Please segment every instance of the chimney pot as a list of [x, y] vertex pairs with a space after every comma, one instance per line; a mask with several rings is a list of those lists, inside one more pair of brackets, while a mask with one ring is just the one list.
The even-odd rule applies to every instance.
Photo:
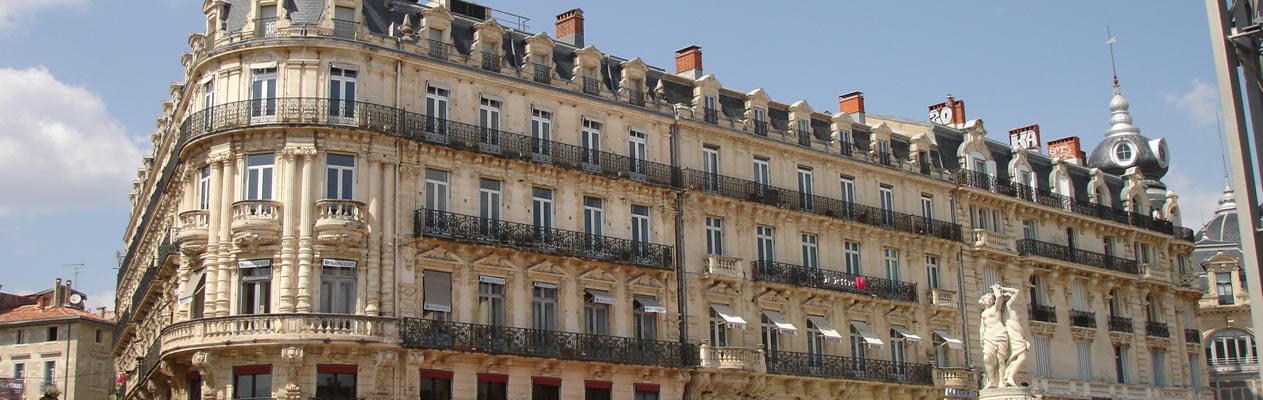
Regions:
[[691, 45], [684, 48], [677, 50], [675, 55], [677, 75], [685, 76], [694, 79], [698, 79], [703, 76], [703, 68], [701, 47], [697, 45]]
[[582, 9], [576, 8], [557, 15], [555, 24], [556, 30], [556, 37], [558, 41], [572, 45], [579, 48], [584, 47], [584, 19]]

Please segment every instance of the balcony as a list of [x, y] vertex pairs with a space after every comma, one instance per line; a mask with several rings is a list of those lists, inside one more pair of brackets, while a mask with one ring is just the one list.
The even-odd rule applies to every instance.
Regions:
[[334, 37], [353, 40], [356, 39], [356, 33], [358, 29], [358, 22], [351, 20], [334, 19], [333, 22], [334, 26], [333, 35]]
[[452, 322], [411, 318], [402, 318], [399, 323], [399, 333], [403, 348], [425, 349], [560, 359], [560, 360], [655, 366], [671, 368], [686, 368], [697, 364], [695, 348], [681, 343], [621, 337]]
[[1055, 306], [1048, 305], [1032, 304], [1030, 307], [1030, 320], [1036, 322], [1057, 323], [1057, 319]]
[[1146, 321], [1146, 335], [1152, 337], [1169, 338], [1169, 329], [1167, 324], [1165, 323], [1153, 321]]
[[273, 37], [277, 35], [277, 25], [278, 17], [268, 17], [266, 18], [260, 18], [255, 20], [256, 26], [256, 35], [259, 37]]
[[813, 268], [790, 264], [768, 261], [753, 261], [753, 280], [835, 291], [876, 297], [894, 301], [917, 302], [916, 284], [886, 279], [850, 274], [838, 271]]
[[703, 118], [705, 122], [714, 124], [718, 123], [718, 117], [719, 113], [717, 109], [708, 107], [702, 107], [703, 114]]
[[209, 215], [207, 210], [194, 210], [182, 212], [179, 215], [180, 226], [175, 237], [176, 244], [195, 243], [207, 243], [208, 237]]
[[632, 264], [654, 269], [673, 270], [671, 246], [636, 241], [553, 228], [538, 227], [533, 225], [495, 220], [473, 216], [420, 208], [415, 212], [414, 221], [415, 236], [421, 236], [505, 247], [559, 256], [584, 258], [614, 263]]
[[1180, 235], [1170, 221], [1158, 219], [1149, 216], [1076, 199], [1044, 189], [1032, 190], [1029, 186], [993, 176], [986, 173], [961, 169], [954, 172], [954, 180], [961, 185], [1008, 196], [1094, 218], [1108, 220], [1166, 234]]
[[1259, 365], [1257, 357], [1239, 357], [1237, 358], [1226, 358], [1222, 359], [1208, 360], [1209, 370], [1212, 375], [1222, 374], [1243, 373], [1253, 373], [1257, 374], [1259, 370]]
[[494, 53], [483, 51], [481, 54], [481, 68], [486, 71], [499, 72], [501, 71], [503, 63], [503, 57]]
[[984, 249], [1002, 252], [1012, 252], [1014, 243], [1013, 239], [1008, 235], [1002, 233], [981, 229], [973, 229], [973, 245], [975, 249]]
[[1193, 329], [1184, 329], [1185, 339], [1186, 342], [1192, 344], [1201, 344], [1201, 334], [1199, 330]]
[[812, 135], [810, 131], [801, 131], [795, 130], [795, 136], [797, 137], [797, 141], [800, 146], [810, 147], [812, 143]]
[[946, 367], [942, 368], [936, 367], [933, 369], [934, 377], [934, 385], [937, 387], [966, 390], [977, 390], [977, 378], [973, 369], [961, 367]]
[[632, 89], [627, 90], [628, 98], [628, 102], [633, 105], [641, 106], [642, 107], [646, 105], [646, 99], [645, 94], [643, 91]]
[[1190, 242], [1195, 242], [1195, 234], [1193, 230], [1189, 228], [1185, 227], [1175, 227], [1175, 239]]
[[582, 80], [582, 89], [585, 94], [596, 96], [599, 96], [601, 91], [600, 86], [600, 82], [598, 79], [585, 77]]
[[826, 355], [778, 351], [766, 353], [766, 369], [769, 373], [804, 376], [904, 383], [926, 385], [934, 385], [933, 367], [928, 364], [921, 364]]
[[281, 202], [266, 200], [244, 200], [232, 203], [232, 232], [234, 241], [255, 244], [272, 243], [279, 239], [281, 227]]
[[733, 257], [727, 257], [713, 254], [709, 254], [704, 259], [706, 270], [705, 274], [712, 277], [744, 278], [744, 274], [741, 268], [742, 259]]
[[891, 167], [898, 167], [899, 162], [891, 153], [881, 152], [876, 152], [876, 161], [880, 164], [884, 166]]
[[768, 134], [768, 123], [763, 120], [753, 120], [753, 128], [754, 134], [766, 137]]
[[549, 66], [541, 64], [532, 63], [533, 80], [538, 83], [545, 84], [551, 84], [552, 70]]
[[347, 314], [331, 314], [299, 313], [295, 314], [275, 314], [243, 315], [198, 319], [180, 322], [168, 326], [162, 330], [162, 348], [166, 350], [218, 346], [226, 342], [243, 343], [292, 338], [316, 341], [322, 340], [326, 341], [335, 340], [361, 342], [368, 341], [391, 342], [396, 332], [394, 318]]
[[682, 172], [683, 187], [697, 188], [712, 194], [760, 203], [780, 208], [805, 212], [878, 227], [891, 230], [956, 241], [961, 240], [961, 230], [959, 225], [909, 214], [853, 203], [812, 194], [806, 194], [793, 190], [779, 188], [761, 183], [690, 169]]
[[1084, 250], [1076, 249], [1063, 245], [1039, 241], [1032, 239], [1017, 240], [1018, 253], [1023, 256], [1035, 256], [1076, 263], [1128, 274], [1139, 274], [1139, 268], [1135, 261]]
[[319, 214], [314, 226], [315, 236], [323, 241], [331, 241], [354, 246], [362, 243], [368, 232], [366, 206], [364, 202], [350, 200], [325, 199], [316, 202], [317, 210]]
[[957, 299], [957, 294], [955, 291], [951, 291], [940, 289], [930, 289], [929, 294], [930, 304], [936, 306], [952, 308], [959, 306]]
[[1075, 310], [1073, 308], [1070, 312], [1071, 322], [1072, 326], [1076, 327], [1096, 329], [1097, 327], [1096, 317], [1094, 312]]
[[1109, 330], [1112, 332], [1133, 333], [1133, 319], [1125, 317], [1109, 316]]
[[706, 369], [735, 370], [743, 371], [762, 372], [767, 371], [765, 363], [764, 351], [742, 347], [734, 347], [714, 346], [704, 343], [700, 346], [699, 353], [700, 367]]
[[427, 55], [434, 58], [446, 60], [448, 59], [450, 46], [441, 40], [427, 39]]

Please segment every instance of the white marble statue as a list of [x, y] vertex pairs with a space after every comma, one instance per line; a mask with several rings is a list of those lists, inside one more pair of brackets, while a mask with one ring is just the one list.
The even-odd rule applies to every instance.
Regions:
[[1015, 376], [1024, 362], [1029, 347], [1018, 313], [1012, 307], [1020, 290], [994, 284], [989, 288], [990, 292], [981, 296], [979, 302], [983, 307], [980, 326], [983, 355], [985, 381], [984, 388], [994, 388], [1018, 386]]

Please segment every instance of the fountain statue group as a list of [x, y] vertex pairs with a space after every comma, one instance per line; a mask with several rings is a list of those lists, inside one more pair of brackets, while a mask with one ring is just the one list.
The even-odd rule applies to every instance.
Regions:
[[1029, 344], [1025, 337], [1018, 310], [1012, 308], [1020, 290], [994, 284], [989, 288], [989, 292], [982, 295], [979, 302], [982, 306], [980, 327], [983, 353], [984, 375], [984, 389], [1011, 387], [1018, 386], [1015, 376], [1025, 360]]

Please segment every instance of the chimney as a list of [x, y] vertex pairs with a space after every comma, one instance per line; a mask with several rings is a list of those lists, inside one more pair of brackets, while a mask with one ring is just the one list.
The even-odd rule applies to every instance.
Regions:
[[576, 8], [557, 15], [556, 20], [556, 37], [558, 41], [572, 45], [578, 48], [584, 47], [584, 19], [582, 9]]
[[52, 294], [51, 305], [53, 307], [58, 307], [63, 303], [61, 298], [62, 296], [62, 280], [56, 277], [54, 289]]
[[675, 58], [676, 62], [676, 74], [694, 79], [698, 79], [703, 76], [702, 54], [700, 46], [694, 45], [677, 50]]
[[1081, 165], [1085, 165], [1086, 159], [1085, 153], [1082, 151], [1079, 137], [1075, 136], [1049, 141], [1047, 145], [1049, 158], [1061, 158], [1070, 163]]
[[965, 108], [963, 100], [958, 100], [949, 94], [946, 102], [933, 105], [929, 107], [929, 120], [934, 123], [960, 128], [964, 126], [965, 120]]
[[1033, 124], [1028, 126], [1017, 128], [1009, 131], [1010, 145], [1011, 148], [1021, 148], [1038, 153], [1041, 152], [1040, 129], [1038, 124]]
[[863, 92], [857, 91], [853, 91], [839, 96], [839, 112], [855, 115], [856, 121], [862, 124], [866, 124], [866, 116]]
[[106, 307], [97, 307], [97, 313], [100, 318], [105, 319], [106, 317]]
[[37, 298], [38, 309], [41, 311], [45, 310], [47, 303], [47, 297], [42, 296]]

